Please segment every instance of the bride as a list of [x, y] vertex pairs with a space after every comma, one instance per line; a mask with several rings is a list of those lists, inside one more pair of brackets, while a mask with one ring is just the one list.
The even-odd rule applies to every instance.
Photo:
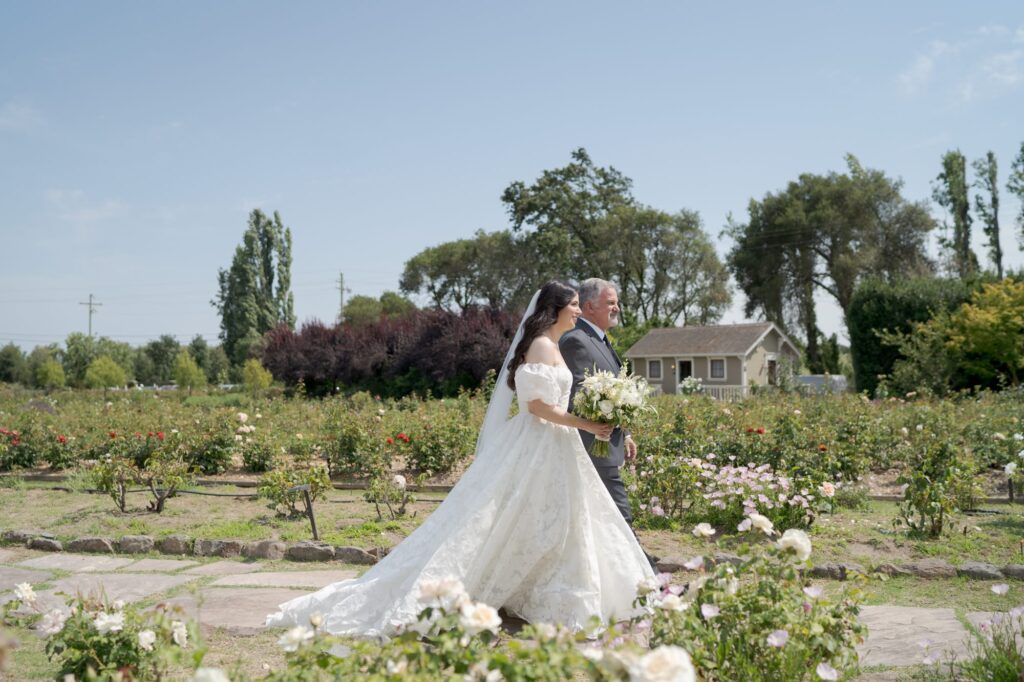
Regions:
[[[574, 416], [567, 411], [572, 377], [558, 350], [559, 336], [573, 328], [581, 313], [577, 291], [559, 282], [549, 282], [535, 294], [503, 364], [478, 440], [474, 461], [444, 501], [420, 527], [359, 578], [340, 582], [282, 604], [280, 611], [267, 617], [267, 626], [308, 625], [311, 615], [320, 613], [324, 629], [334, 634], [367, 637], [387, 636], [415, 622], [422, 607], [418, 600], [420, 584], [445, 578], [461, 579], [470, 598], [505, 610], [530, 622], [560, 623], [582, 631], [590, 618], [629, 617], [638, 582], [654, 576], [646, 557], [600, 479], [583, 446], [577, 428], [607, 438], [611, 427]], [[518, 399], [519, 413], [509, 419], [513, 390]]]

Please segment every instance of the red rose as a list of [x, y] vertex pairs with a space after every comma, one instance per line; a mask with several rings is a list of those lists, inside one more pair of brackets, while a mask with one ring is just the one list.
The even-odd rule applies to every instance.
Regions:
[[151, 438], [155, 436], [154, 432], [151, 431], [147, 433], [147, 438]]
[[61, 444], [65, 444], [66, 440], [65, 436], [61, 435], [57, 436], [57, 441]]
[[756, 433], [761, 434], [765, 434], [766, 432], [765, 428], [763, 427], [759, 427], [756, 429]]
[[751, 427], [748, 427], [746, 430], [747, 433], [753, 433], [754, 431], [755, 430]]
[[165, 437], [165, 433], [161, 431], [156, 433], [156, 436], [158, 440], [163, 441]]
[[408, 437], [404, 432], [400, 432], [397, 436], [398, 439], [408, 442]]
[[108, 435], [112, 439], [116, 438], [116, 432], [114, 431], [110, 431]]
[[818, 447], [819, 451], [823, 452], [827, 451], [828, 447], [824, 444], [818, 444], [820, 445]]
[[20, 445], [20, 440], [16, 438], [11, 442], [12, 447], [16, 447], [16, 446]]
[[386, 444], [391, 445], [395, 442], [394, 441], [391, 437], [387, 437], [386, 440]]

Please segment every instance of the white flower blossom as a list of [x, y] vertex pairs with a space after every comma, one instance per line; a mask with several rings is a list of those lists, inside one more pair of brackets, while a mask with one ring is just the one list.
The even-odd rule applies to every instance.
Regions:
[[789, 639], [789, 633], [785, 630], [774, 630], [770, 635], [768, 635], [766, 642], [769, 646], [779, 648], [783, 647]]
[[323, 615], [319, 612], [314, 612], [309, 618], [311, 626], [315, 629], [318, 629], [323, 623]]
[[487, 629], [495, 633], [502, 622], [496, 609], [486, 604], [470, 602], [462, 605], [460, 612], [460, 623], [470, 636]]
[[773, 524], [770, 519], [762, 515], [755, 513], [748, 515], [752, 527], [762, 531], [767, 535], [772, 535], [775, 533]]
[[720, 608], [716, 605], [706, 603], [701, 606], [701, 613], [705, 620], [710, 620], [718, 616], [720, 612]]
[[632, 666], [630, 678], [635, 682], [696, 682], [696, 673], [689, 655], [683, 648], [671, 645], [664, 645], [658, 647], [641, 658]]
[[704, 563], [704, 556], [697, 556], [690, 559], [683, 564], [684, 568], [691, 570], [697, 570], [703, 567]]
[[408, 661], [405, 659], [399, 659], [398, 661], [388, 660], [386, 664], [386, 670], [389, 675], [396, 675], [400, 676], [406, 673], [408, 666]]
[[62, 631], [68, 616], [65, 612], [60, 609], [54, 609], [44, 614], [37, 627], [41, 636], [48, 637], [55, 635]]
[[688, 604], [682, 600], [679, 596], [669, 593], [664, 596], [656, 605], [659, 608], [671, 611], [684, 611], [688, 606]]
[[810, 556], [812, 549], [811, 541], [806, 533], [799, 529], [792, 528], [786, 530], [781, 538], [777, 542], [778, 547], [783, 550], [791, 550], [796, 553], [797, 557], [800, 561], [806, 561]]
[[640, 595], [645, 595], [660, 589], [660, 585], [656, 577], [646, 577], [637, 582], [637, 593]]
[[1004, 472], [1009, 476], [1013, 476], [1018, 468], [1018, 462], [1012, 462], [1007, 463], [1004, 468]]
[[26, 604], [34, 604], [36, 601], [36, 594], [30, 583], [25, 582], [17, 584], [15, 588], [15, 598]]
[[809, 586], [802, 589], [806, 596], [813, 600], [819, 599], [823, 594], [823, 588], [819, 586]]
[[199, 667], [194, 673], [188, 682], [230, 682], [230, 678], [221, 670], [216, 668]]
[[696, 525], [692, 532], [695, 537], [711, 537], [716, 533], [715, 529], [707, 522], [701, 522]]
[[423, 581], [419, 586], [419, 602], [424, 603], [437, 603], [444, 606], [459, 605], [469, 599], [462, 582], [455, 578], [442, 578], [444, 579]]
[[407, 483], [406, 479], [403, 475], [397, 474], [393, 478], [393, 482], [399, 490], [406, 490]]
[[179, 646], [183, 648], [187, 646], [188, 640], [188, 632], [185, 623], [178, 621], [172, 621], [172, 640]]
[[838, 680], [838, 673], [831, 665], [826, 662], [822, 662], [817, 665], [816, 672], [820, 680], [831, 682]]
[[312, 640], [315, 635], [314, 631], [310, 628], [300, 625], [291, 628], [282, 635], [278, 641], [278, 645], [286, 652], [294, 652], [302, 645]]
[[243, 423], [247, 422], [249, 417], [246, 413], [240, 412], [238, 413], [237, 414], [237, 418], [239, 422]]
[[826, 497], [830, 498], [834, 497], [836, 488], [831, 482], [826, 481], [822, 483], [819, 489], [822, 495]]
[[147, 629], [139, 632], [138, 635], [138, 643], [141, 648], [146, 651], [152, 651], [156, 640], [156, 633], [152, 630]]
[[109, 632], [116, 632], [122, 630], [124, 625], [124, 614], [121, 612], [111, 614], [106, 612], [99, 612], [92, 623], [100, 634], [106, 634]]

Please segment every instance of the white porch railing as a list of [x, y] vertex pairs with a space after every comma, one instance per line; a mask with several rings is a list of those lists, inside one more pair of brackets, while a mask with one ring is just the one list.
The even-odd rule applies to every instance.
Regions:
[[750, 386], [713, 386], [704, 384], [702, 392], [706, 395], [716, 400], [729, 401], [735, 401], [744, 399], [750, 395]]

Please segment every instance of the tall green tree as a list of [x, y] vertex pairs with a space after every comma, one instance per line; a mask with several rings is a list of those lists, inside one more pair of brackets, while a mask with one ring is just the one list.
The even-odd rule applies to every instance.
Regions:
[[63, 368], [67, 382], [72, 386], [80, 387], [85, 385], [85, 377], [88, 367], [97, 356], [96, 340], [86, 334], [78, 332], [71, 332], [64, 341], [65, 348], [62, 359]]
[[193, 357], [190, 351], [186, 349], [182, 349], [178, 354], [175, 360], [174, 375], [175, 382], [179, 390], [188, 390], [188, 393], [191, 397], [193, 389], [202, 387], [206, 385], [206, 376]]
[[975, 194], [975, 210], [983, 222], [983, 230], [989, 246], [989, 255], [996, 270], [998, 279], [1003, 279], [1003, 254], [1000, 241], [998, 169], [995, 154], [989, 150], [984, 158], [977, 159], [972, 163], [976, 176], [974, 186], [980, 191]]
[[1018, 237], [1019, 248], [1024, 251], [1024, 142], [1022, 142], [1021, 147], [1011, 166], [1011, 172], [1007, 184], [1007, 189], [1018, 198], [1020, 205], [1017, 217]]
[[510, 184], [502, 195], [514, 232], [524, 231], [528, 227], [533, 228], [527, 235], [531, 253], [536, 259], [538, 281], [566, 277], [578, 280], [601, 275], [600, 256], [603, 245], [600, 238], [600, 223], [615, 209], [636, 203], [631, 193], [632, 181], [613, 167], [596, 167], [585, 149], [580, 148], [571, 153], [572, 161], [564, 167], [546, 171], [530, 186], [518, 180]]
[[126, 373], [120, 365], [108, 356], [99, 356], [89, 364], [85, 374], [85, 385], [91, 388], [102, 388], [105, 397], [109, 388], [123, 386], [126, 382]]
[[56, 359], [51, 357], [43, 361], [36, 370], [35, 379], [36, 385], [49, 391], [55, 388], [63, 387], [66, 381], [64, 369], [60, 362]]
[[12, 342], [0, 349], [0, 382], [17, 383], [28, 385], [32, 382], [29, 374], [27, 358], [22, 350]]
[[697, 213], [686, 209], [673, 214], [634, 204], [618, 206], [597, 224], [595, 231], [602, 246], [592, 258], [596, 275], [616, 282], [621, 290], [624, 323], [628, 325], [653, 321], [671, 324], [711, 324], [719, 320], [731, 302], [728, 271], [718, 257]]
[[966, 279], [978, 270], [977, 258], [970, 245], [972, 219], [970, 213], [970, 204], [966, 171], [966, 159], [959, 150], [951, 150], [942, 157], [942, 169], [933, 186], [933, 199], [949, 213], [952, 219], [952, 237], [943, 237], [942, 243], [951, 255], [952, 270], [962, 279]]
[[935, 224], [924, 205], [907, 201], [901, 194], [902, 182], [888, 178], [882, 171], [865, 169], [853, 155], [847, 155], [847, 173], [804, 174], [781, 191], [750, 202], [746, 224], [730, 220], [726, 230], [735, 243], [728, 256], [729, 267], [746, 298], [745, 311], [748, 316], [757, 315], [777, 323], [787, 330], [802, 330], [808, 368], [816, 374], [826, 370], [819, 349], [815, 293], [822, 290], [834, 298], [847, 319], [856, 284], [868, 276], [888, 280], [928, 273], [932, 269], [925, 252], [925, 239]]
[[406, 294], [422, 294], [429, 298], [433, 306], [453, 311], [461, 311], [472, 305], [484, 305], [493, 309], [519, 308], [528, 301], [534, 290], [533, 286], [540, 278], [535, 260], [526, 252], [529, 247], [524, 236], [502, 230], [494, 232], [477, 231], [472, 238], [449, 241], [423, 250], [406, 262], [400, 282], [400, 290]]
[[[29, 354], [27, 359], [28, 369], [30, 379], [34, 386], [38, 388], [43, 387], [38, 380], [40, 373], [40, 368], [45, 364], [52, 360], [60, 364], [60, 359], [63, 353], [56, 343], [52, 343], [46, 346], [36, 346]], [[61, 376], [63, 380], [63, 368], [62, 366]]]
[[207, 384], [219, 384], [228, 382], [231, 367], [230, 362], [221, 344], [210, 348], [207, 354], [207, 363], [204, 369], [207, 379]]
[[135, 366], [135, 373], [137, 380], [144, 384], [152, 384], [161, 385], [169, 383], [173, 378], [175, 360], [181, 347], [172, 335], [162, 335], [159, 339], [151, 341], [138, 350]]
[[226, 352], [233, 363], [240, 365], [259, 342], [263, 334], [282, 323], [293, 329], [295, 322], [293, 294], [290, 290], [290, 280], [292, 237], [290, 228], [285, 227], [278, 212], [274, 213], [272, 220], [256, 208], [249, 216], [249, 222], [241, 244], [237, 247], [230, 268], [218, 271], [218, 296], [212, 303], [221, 315], [221, 337]]
[[100, 337], [96, 342], [96, 357], [103, 356], [107, 356], [120, 366], [124, 370], [127, 380], [134, 378], [134, 365], [136, 349], [128, 343], [124, 342], [115, 341], [107, 337]]

